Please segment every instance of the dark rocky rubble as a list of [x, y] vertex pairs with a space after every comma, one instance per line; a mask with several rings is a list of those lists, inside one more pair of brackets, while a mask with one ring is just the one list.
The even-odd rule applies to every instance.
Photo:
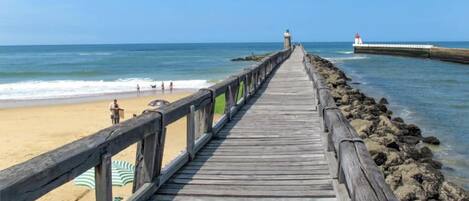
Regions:
[[443, 175], [440, 170], [443, 165], [439, 162], [432, 159], [433, 153], [426, 145], [426, 143], [436, 145], [441, 143], [436, 137], [431, 136], [423, 137], [421, 129], [417, 125], [405, 123], [403, 119], [399, 117], [392, 117], [392, 112], [387, 108], [388, 100], [383, 98], [376, 102], [374, 98], [366, 96], [366, 95], [346, 83], [350, 80], [343, 71], [338, 68], [329, 61], [313, 55], [308, 55], [320, 74], [324, 77], [331, 90], [331, 94], [345, 117], [348, 119], [359, 135], [363, 139], [373, 159], [384, 175], [386, 181], [399, 199], [404, 201], [411, 200], [469, 200], [468, 192], [454, 184], [445, 180]]
[[249, 56], [236, 58], [230, 60], [233, 61], [254, 61], [258, 62], [262, 60], [264, 58], [268, 56], [269, 56], [270, 53], [265, 53], [267, 54], [257, 55], [253, 54]]

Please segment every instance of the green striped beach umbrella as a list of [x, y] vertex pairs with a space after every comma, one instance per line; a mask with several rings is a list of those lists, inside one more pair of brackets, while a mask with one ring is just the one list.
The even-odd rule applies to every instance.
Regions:
[[[112, 161], [111, 169], [112, 171], [112, 185], [115, 186], [123, 186], [129, 183], [133, 182], [135, 167], [131, 164], [125, 161]], [[94, 168], [91, 168], [84, 173], [74, 179], [74, 184], [78, 186], [83, 186], [87, 187], [91, 189], [95, 188], [95, 173]]]

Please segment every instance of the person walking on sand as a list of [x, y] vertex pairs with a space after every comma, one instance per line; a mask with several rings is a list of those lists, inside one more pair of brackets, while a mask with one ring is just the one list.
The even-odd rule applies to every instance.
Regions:
[[162, 93], [164, 93], [165, 89], [164, 83], [163, 81], [161, 85]]
[[110, 103], [109, 107], [111, 119], [113, 125], [118, 124], [120, 120], [120, 114], [119, 114], [122, 109], [119, 106], [116, 99], [114, 99], [113, 102]]
[[170, 93], [174, 92], [173, 91], [173, 82], [171, 81], [169, 86], [170, 88]]
[[138, 83], [137, 86], [137, 95], [140, 95], [140, 87]]

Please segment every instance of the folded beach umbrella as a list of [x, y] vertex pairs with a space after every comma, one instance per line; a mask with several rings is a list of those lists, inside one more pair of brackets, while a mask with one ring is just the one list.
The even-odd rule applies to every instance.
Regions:
[[[111, 165], [112, 175], [112, 185], [115, 186], [123, 186], [129, 183], [133, 182], [135, 167], [131, 164], [125, 161], [121, 161], [115, 160], [117, 161], [112, 161], [112, 167]], [[95, 173], [94, 168], [91, 168], [84, 173], [74, 179], [74, 184], [78, 186], [83, 186], [87, 187], [91, 189], [95, 188]]]

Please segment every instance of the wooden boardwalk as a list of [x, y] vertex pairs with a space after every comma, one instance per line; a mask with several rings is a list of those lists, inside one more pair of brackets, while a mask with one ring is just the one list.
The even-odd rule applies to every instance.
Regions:
[[274, 74], [218, 134], [197, 153], [196, 157], [177, 172], [158, 190], [151, 200], [336, 200], [336, 192], [327, 155], [325, 150], [326, 140], [321, 129], [312, 82], [308, 79], [303, 63], [304, 52], [297, 47], [288, 60], [283, 63]]

